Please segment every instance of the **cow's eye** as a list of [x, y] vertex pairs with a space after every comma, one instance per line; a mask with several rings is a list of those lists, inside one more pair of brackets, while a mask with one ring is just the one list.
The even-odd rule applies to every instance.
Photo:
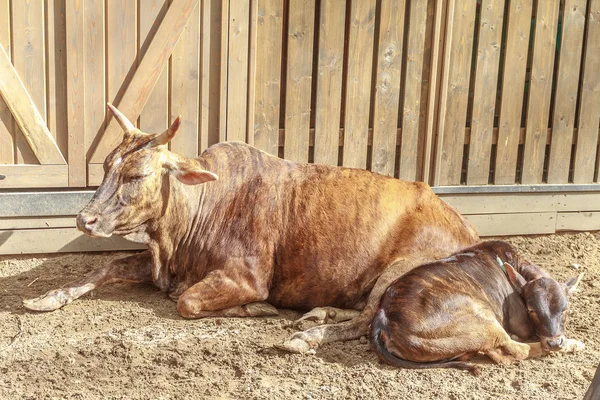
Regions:
[[133, 175], [128, 177], [127, 180], [129, 182], [135, 181], [139, 181], [143, 179], [149, 175], [145, 175], [139, 174], [141, 175]]

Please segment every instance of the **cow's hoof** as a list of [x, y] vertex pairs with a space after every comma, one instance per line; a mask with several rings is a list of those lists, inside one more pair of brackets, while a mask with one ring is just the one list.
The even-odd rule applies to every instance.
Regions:
[[23, 306], [29, 310], [46, 312], [51, 311], [58, 309], [72, 301], [62, 290], [53, 290], [40, 297], [32, 299], [27, 299], [23, 300]]
[[249, 317], [271, 316], [275, 316], [279, 315], [278, 311], [275, 307], [268, 303], [264, 302], [252, 302], [254, 303], [249, 303], [241, 307], [245, 310]]
[[349, 320], [354, 318], [360, 314], [359, 311], [347, 309], [340, 309], [332, 307], [317, 307], [304, 315], [293, 323], [293, 327], [300, 327], [302, 324], [301, 330], [305, 330], [309, 327], [304, 326], [304, 322], [312, 322], [317, 324], [315, 325], [321, 325], [329, 323], [337, 323]]
[[565, 352], [572, 353], [578, 352], [583, 350], [585, 347], [584, 343], [580, 341], [572, 339], [567, 339], [567, 343], [564, 349]]
[[310, 353], [311, 349], [308, 343], [302, 339], [293, 337], [282, 344], [275, 344], [274, 347], [278, 349], [292, 353], [303, 354]]

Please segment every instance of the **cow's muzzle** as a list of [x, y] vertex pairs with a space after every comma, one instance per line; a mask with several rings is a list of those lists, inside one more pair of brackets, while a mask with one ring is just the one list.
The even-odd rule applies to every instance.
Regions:
[[553, 337], [542, 337], [541, 340], [542, 346], [545, 351], [558, 351], [562, 350], [565, 346], [567, 341], [564, 335]]
[[82, 212], [83, 213], [78, 214], [76, 218], [76, 223], [79, 230], [88, 235], [93, 236], [104, 236], [97, 233], [98, 224], [98, 217], [96, 216], [87, 214]]

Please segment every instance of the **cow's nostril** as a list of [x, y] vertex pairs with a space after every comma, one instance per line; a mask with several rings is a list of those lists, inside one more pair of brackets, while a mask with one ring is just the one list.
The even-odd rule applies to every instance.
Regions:
[[97, 217], [93, 217], [89, 219], [85, 222], [85, 225], [91, 225], [95, 224], [98, 220], [98, 218]]

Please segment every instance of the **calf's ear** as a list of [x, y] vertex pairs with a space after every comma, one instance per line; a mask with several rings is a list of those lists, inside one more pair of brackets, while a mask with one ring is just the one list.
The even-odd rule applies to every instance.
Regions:
[[521, 293], [523, 287], [526, 283], [526, 281], [510, 264], [506, 263], [504, 263], [504, 267], [505, 267], [508, 278], [510, 282], [518, 293]]
[[575, 292], [579, 284], [583, 277], [584, 273], [581, 273], [579, 276], [568, 279], [564, 284], [567, 295], [570, 295]]

